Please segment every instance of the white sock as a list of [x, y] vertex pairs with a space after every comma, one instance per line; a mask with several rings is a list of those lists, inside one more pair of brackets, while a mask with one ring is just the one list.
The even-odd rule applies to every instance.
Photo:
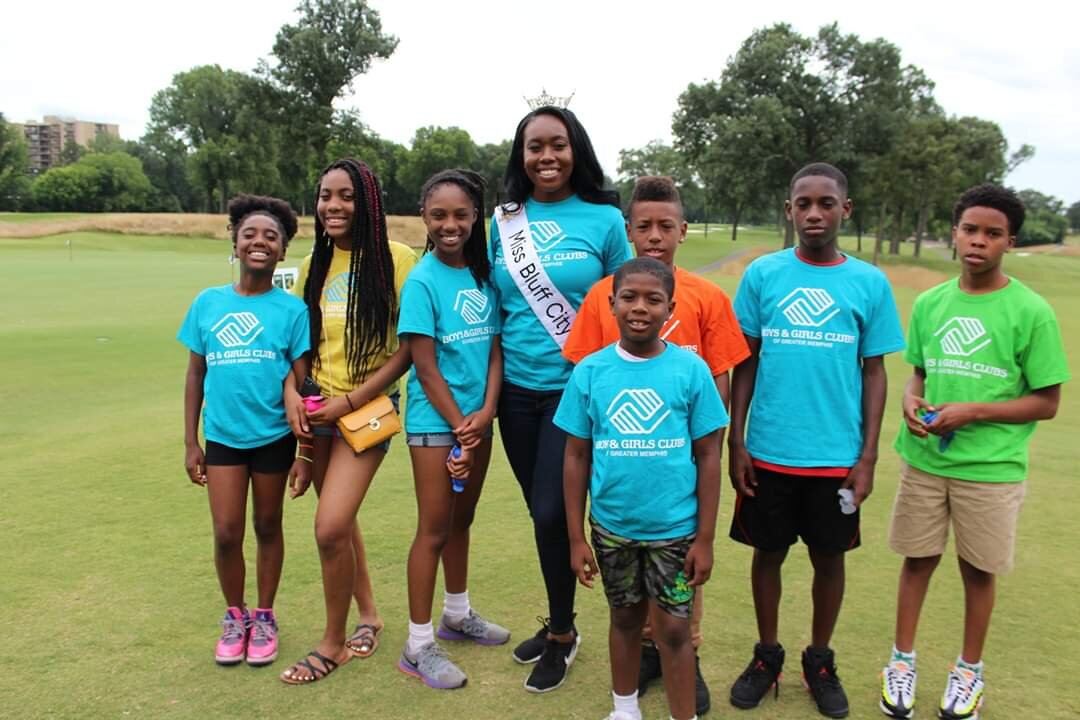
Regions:
[[467, 590], [460, 593], [456, 593], [444, 592], [444, 599], [443, 614], [452, 621], [459, 622], [467, 617], [471, 609], [468, 592]]
[[962, 654], [957, 658], [956, 665], [959, 667], [967, 669], [975, 673], [977, 677], [982, 677], [983, 665], [983, 661], [981, 660], [976, 663], [972, 663], [965, 661]]
[[421, 649], [425, 646], [434, 642], [435, 640], [434, 630], [431, 621], [419, 624], [409, 621], [409, 633], [406, 648], [406, 653], [410, 658], [414, 660]]
[[638, 692], [636, 691], [628, 695], [624, 696], [619, 695], [613, 691], [612, 693], [615, 711], [625, 713], [637, 720], [641, 720], [641, 715], [638, 703]]
[[892, 651], [891, 661], [903, 661], [909, 664], [912, 669], [915, 667], [916, 653], [914, 649], [909, 653], [905, 653], [897, 649], [894, 644]]

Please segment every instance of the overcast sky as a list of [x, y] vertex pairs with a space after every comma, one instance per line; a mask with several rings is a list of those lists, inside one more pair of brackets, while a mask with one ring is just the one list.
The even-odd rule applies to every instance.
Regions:
[[[407, 144], [416, 128], [426, 125], [461, 126], [479, 143], [508, 139], [527, 108], [522, 95], [576, 93], [571, 105], [588, 130], [607, 173], [615, 176], [619, 149], [639, 147], [656, 138], [670, 141], [670, 124], [679, 93], [690, 83], [719, 78], [727, 59], [753, 29], [784, 21], [808, 35], [830, 21], [864, 39], [883, 37], [900, 47], [904, 62], [920, 66], [936, 84], [936, 98], [950, 114], [973, 115], [1000, 123], [1013, 150], [1025, 142], [1036, 146], [1036, 157], [1006, 179], [1012, 186], [1037, 189], [1072, 203], [1080, 198], [1080, 41], [1077, 34], [1080, 6], [1043, 0], [1003, 3], [877, 2], [726, 2], [555, 0], [534, 3], [479, 0], [373, 0], [386, 30], [401, 39], [396, 53], [354, 82], [354, 92], [340, 104], [359, 108], [364, 121], [382, 136]], [[8, 3], [1, 14], [4, 30], [0, 51], [0, 113], [17, 122], [53, 114], [119, 124], [122, 137], [134, 139], [143, 134], [153, 93], [169, 84], [173, 74], [206, 63], [249, 72], [261, 57], [268, 57], [277, 29], [295, 18], [295, 0], [228, 1], [192, 0], [176, 3], [59, 0], [46, 4]]]

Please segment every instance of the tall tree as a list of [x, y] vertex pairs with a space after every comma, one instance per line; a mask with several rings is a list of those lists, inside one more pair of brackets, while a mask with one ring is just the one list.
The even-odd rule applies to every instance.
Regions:
[[0, 113], [0, 210], [17, 210], [22, 206], [30, 191], [29, 164], [27, 148], [23, 134], [19, 128], [6, 122], [2, 113]]
[[488, 213], [492, 213], [496, 204], [505, 200], [503, 180], [510, 154], [511, 140], [507, 139], [499, 143], [488, 143], [476, 146], [477, 156], [474, 169], [484, 177], [486, 182], [485, 205]]
[[151, 103], [148, 135], [168, 137], [183, 142], [188, 151], [189, 172], [205, 193], [205, 210], [223, 212], [230, 194], [240, 188], [253, 192], [274, 192], [278, 187], [277, 148], [281, 145], [278, 127], [266, 120], [266, 94], [259, 79], [243, 73], [223, 69], [216, 65], [206, 65], [175, 74], [170, 86], [156, 93]]
[[302, 0], [296, 9], [301, 15], [295, 24], [286, 24], [278, 31], [272, 52], [278, 62], [273, 68], [263, 66], [260, 70], [274, 78], [295, 102], [290, 109], [303, 124], [308, 147], [314, 155], [313, 163], [321, 168], [328, 160], [327, 151], [333, 114], [333, 102], [351, 88], [353, 79], [368, 70], [375, 59], [388, 59], [397, 46], [398, 38], [383, 32], [380, 14], [364, 0]]
[[477, 155], [476, 145], [466, 131], [456, 127], [445, 128], [429, 126], [417, 129], [413, 138], [411, 148], [397, 169], [396, 178], [403, 188], [415, 198], [412, 213], [418, 213], [418, 197], [422, 185], [428, 177], [441, 170], [454, 167], [471, 168], [475, 166]]
[[617, 171], [620, 176], [615, 186], [619, 191], [624, 211], [627, 211], [634, 183], [637, 178], [644, 176], [668, 176], [674, 180], [681, 196], [685, 217], [692, 222], [707, 221], [704, 192], [685, 155], [672, 146], [666, 144], [659, 140], [654, 140], [641, 148], [620, 150]]
[[[919, 69], [902, 63], [899, 49], [884, 40], [862, 41], [855, 35], [841, 33], [835, 24], [822, 27], [814, 38], [802, 36], [785, 23], [753, 32], [728, 62], [719, 81], [690, 86], [681, 96], [672, 129], [678, 146], [686, 152], [700, 175], [723, 181], [730, 192], [720, 198], [732, 215], [741, 203], [753, 203], [757, 198], [787, 186], [788, 178], [803, 164], [824, 159], [856, 175], [862, 170], [857, 161], [867, 163], [889, 151], [906, 117], [918, 106], [928, 104], [932, 86]], [[789, 223], [784, 245], [792, 245], [794, 236]], [[716, 150], [718, 142], [735, 147]], [[736, 183], [725, 182], [735, 176]]]
[[1071, 230], [1075, 233], [1080, 232], [1080, 201], [1077, 201], [1069, 207], [1066, 213]]

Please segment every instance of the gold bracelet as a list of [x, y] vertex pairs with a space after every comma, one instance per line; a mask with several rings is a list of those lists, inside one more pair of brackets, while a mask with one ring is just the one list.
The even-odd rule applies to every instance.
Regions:
[[310, 458], [301, 454], [297, 455], [297, 459], [299, 459], [305, 461], [309, 463], [313, 463], [313, 460]]

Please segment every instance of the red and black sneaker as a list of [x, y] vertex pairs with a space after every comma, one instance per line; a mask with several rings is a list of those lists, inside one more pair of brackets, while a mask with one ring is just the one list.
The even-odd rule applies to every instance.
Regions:
[[768, 646], [758, 643], [754, 646], [754, 657], [746, 668], [732, 686], [730, 696], [730, 703], [740, 709], [750, 709], [758, 706], [769, 691], [774, 688], [777, 698], [785, 654], [782, 645]]
[[807, 647], [802, 656], [803, 680], [806, 687], [813, 697], [820, 713], [831, 718], [843, 718], [849, 714], [848, 701], [836, 671], [833, 651], [827, 647], [823, 649]]

